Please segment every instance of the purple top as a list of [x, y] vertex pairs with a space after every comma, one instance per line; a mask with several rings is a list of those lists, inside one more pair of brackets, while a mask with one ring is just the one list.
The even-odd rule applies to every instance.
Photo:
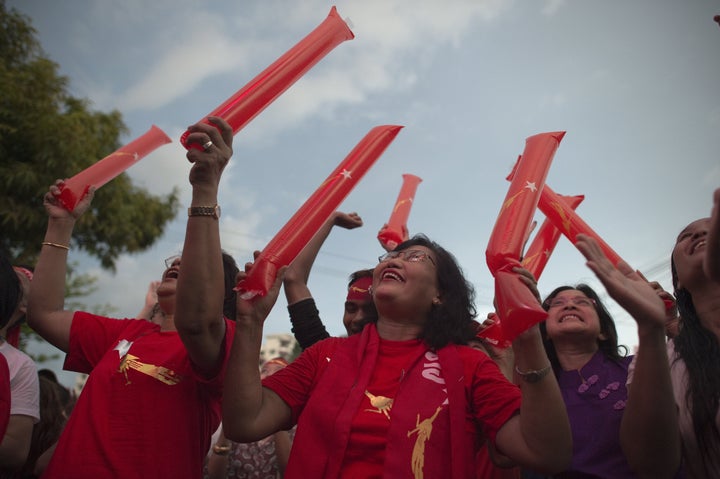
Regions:
[[602, 352], [598, 351], [585, 366], [578, 370], [567, 371], [557, 370], [555, 372], [567, 410], [573, 436], [573, 456], [570, 468], [554, 477], [561, 478], [609, 478], [620, 479], [637, 477], [631, 470], [621, 449], [619, 437], [620, 426], [628, 395], [626, 387], [627, 371], [633, 356], [625, 357], [618, 363], [606, 358]]

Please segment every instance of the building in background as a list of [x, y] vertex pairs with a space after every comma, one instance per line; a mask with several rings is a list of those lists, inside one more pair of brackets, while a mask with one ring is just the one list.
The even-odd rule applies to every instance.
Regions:
[[299, 354], [299, 349], [295, 337], [290, 333], [278, 333], [265, 336], [265, 341], [261, 348], [259, 362], [261, 364], [270, 359], [277, 357], [282, 357], [290, 362]]

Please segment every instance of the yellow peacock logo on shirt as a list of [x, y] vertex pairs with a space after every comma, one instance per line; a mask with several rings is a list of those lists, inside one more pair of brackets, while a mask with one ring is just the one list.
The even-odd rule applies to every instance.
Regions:
[[182, 381], [183, 377], [175, 373], [174, 371], [164, 367], [151, 364], [147, 364], [139, 361], [139, 357], [129, 354], [129, 350], [133, 343], [123, 338], [114, 349], [118, 351], [121, 360], [119, 365], [118, 372], [122, 373], [125, 377], [127, 386], [132, 383], [128, 376], [128, 370], [132, 369], [143, 374], [147, 375], [168, 385], [175, 385]]

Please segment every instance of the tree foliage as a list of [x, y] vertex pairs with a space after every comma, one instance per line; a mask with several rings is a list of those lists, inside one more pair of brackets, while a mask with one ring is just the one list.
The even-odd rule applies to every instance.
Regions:
[[[45, 232], [47, 217], [42, 204], [42, 199], [49, 186], [58, 178], [68, 178], [118, 149], [122, 144], [118, 138], [128, 131], [118, 110], [108, 113], [92, 111], [87, 100], [76, 98], [68, 94], [68, 79], [58, 73], [58, 65], [45, 56], [29, 19], [13, 9], [7, 10], [4, 0], [0, 0], [0, 183], [3, 187], [0, 191], [0, 249], [7, 251], [16, 263], [34, 264]], [[178, 206], [177, 190], [166, 196], [157, 196], [135, 186], [124, 173], [98, 190], [91, 208], [77, 224], [73, 236], [73, 246], [81, 249], [98, 259], [104, 268], [114, 269], [116, 259], [121, 253], [144, 251], [161, 237], [167, 223], [175, 216]]]

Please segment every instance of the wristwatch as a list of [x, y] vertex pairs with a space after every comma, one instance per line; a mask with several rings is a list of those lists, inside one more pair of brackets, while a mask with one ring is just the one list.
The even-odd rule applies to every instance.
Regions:
[[552, 367], [551, 365], [547, 365], [547, 366], [539, 370], [531, 370], [523, 372], [516, 365], [515, 371], [525, 382], [530, 383], [536, 383], [542, 379], [551, 371]]
[[209, 216], [218, 219], [221, 214], [220, 205], [216, 204], [212, 206], [193, 206], [188, 208], [188, 217], [197, 216]]

